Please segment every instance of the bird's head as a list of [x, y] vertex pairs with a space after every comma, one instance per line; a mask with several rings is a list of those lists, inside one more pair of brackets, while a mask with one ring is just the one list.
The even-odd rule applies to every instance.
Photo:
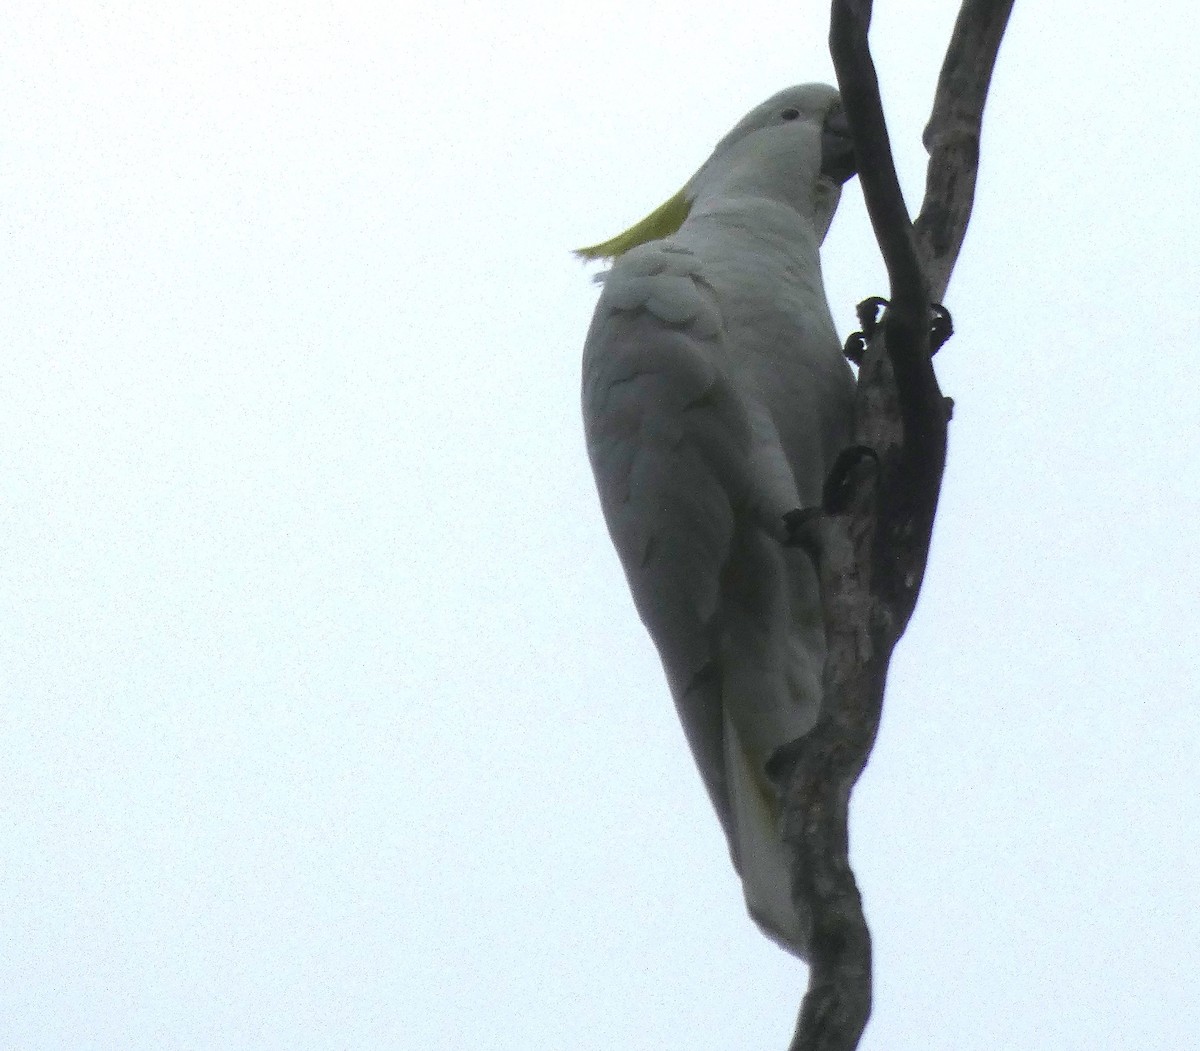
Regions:
[[675, 234], [697, 204], [711, 198], [743, 196], [769, 197], [786, 204], [811, 217], [820, 238], [824, 237], [838, 203], [842, 184], [857, 172], [853, 141], [837, 89], [823, 84], [806, 84], [785, 89], [750, 111], [717, 145], [709, 158], [680, 191], [638, 223], [608, 241], [577, 250], [576, 254], [585, 259], [616, 258], [635, 246]]

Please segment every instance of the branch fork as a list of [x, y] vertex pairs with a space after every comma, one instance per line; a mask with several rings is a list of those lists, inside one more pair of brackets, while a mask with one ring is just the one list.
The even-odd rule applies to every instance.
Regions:
[[890, 655], [914, 611], [925, 568], [945, 460], [949, 400], [939, 390], [931, 360], [930, 307], [943, 297], [969, 222], [976, 177], [982, 114], [992, 70], [1014, 0], [964, 0], [941, 70], [931, 118], [923, 138], [930, 155], [925, 198], [917, 221], [911, 222], [897, 179], [868, 41], [872, 0], [832, 0], [830, 46], [843, 101], [856, 144], [860, 182], [889, 277], [891, 301], [874, 335], [864, 340], [856, 400], [854, 446], [831, 475], [824, 515], [795, 525], [818, 551], [827, 639], [823, 710], [812, 732], [778, 752], [768, 768], [784, 799], [784, 839], [794, 848], [793, 894], [813, 919], [809, 981], [790, 1051], [854, 1051], [869, 1017], [872, 985], [870, 937], [848, 855], [848, 809], [851, 792], [867, 761], [877, 733]]

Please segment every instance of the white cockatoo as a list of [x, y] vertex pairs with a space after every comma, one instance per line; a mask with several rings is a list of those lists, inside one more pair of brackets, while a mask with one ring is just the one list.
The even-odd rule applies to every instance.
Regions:
[[786, 89], [752, 110], [722, 140], [681, 192], [622, 236], [579, 252], [585, 258], [612, 258], [584, 348], [582, 394], [586, 439], [604, 514], [639, 613], [659, 652], [686, 736], [728, 841], [750, 913], [767, 935], [806, 959], [810, 921], [792, 902], [789, 852], [780, 839], [780, 805], [764, 767], [775, 751], [812, 728], [821, 703], [825, 640], [817, 574], [809, 553], [787, 543], [786, 513], [819, 505], [825, 476], [852, 433], [854, 378], [841, 350], [823, 288], [819, 251], [846, 181], [855, 171], [853, 146], [836, 89], [813, 83]]

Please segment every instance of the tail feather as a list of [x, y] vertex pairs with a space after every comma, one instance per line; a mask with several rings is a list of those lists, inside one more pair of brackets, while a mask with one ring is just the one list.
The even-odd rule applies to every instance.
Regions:
[[755, 769], [742, 745], [735, 727], [726, 713], [724, 723], [725, 763], [732, 831], [731, 846], [742, 882], [747, 909], [760, 928], [783, 948], [802, 959], [807, 959], [810, 934], [810, 919], [806, 910], [798, 909], [791, 896], [791, 850], [781, 839], [779, 825], [779, 806], [773, 789], [762, 772]]

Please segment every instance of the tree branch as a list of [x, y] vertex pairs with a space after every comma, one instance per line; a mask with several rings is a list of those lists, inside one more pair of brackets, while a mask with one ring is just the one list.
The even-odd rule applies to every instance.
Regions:
[[854, 1051], [869, 1016], [871, 1000], [871, 942], [848, 855], [848, 808], [851, 791], [867, 761], [877, 733], [890, 656], [915, 607], [924, 572], [945, 459], [947, 411], [929, 357], [929, 300], [942, 298], [964, 237], [973, 202], [983, 105], [1013, 0], [964, 0], [941, 72], [925, 143], [931, 154], [922, 213], [912, 225], [897, 179], [868, 41], [872, 0], [832, 0], [830, 47], [844, 104], [854, 136], [864, 196], [889, 277], [892, 299], [878, 336], [870, 341], [860, 370], [856, 400], [855, 444], [869, 452], [839, 460], [841, 501], [823, 520], [820, 570], [827, 639], [823, 708], [814, 730], [776, 755], [771, 772], [782, 788], [785, 840], [794, 848], [793, 895], [812, 918], [810, 975], [791, 1051]]
[[1013, 5], [1013, 0], [964, 0], [940, 73], [933, 110], [922, 139], [930, 155], [924, 201], [915, 225], [918, 252], [935, 300], [943, 299], [968, 226], [973, 201], [979, 155], [982, 116], [998, 52]]

